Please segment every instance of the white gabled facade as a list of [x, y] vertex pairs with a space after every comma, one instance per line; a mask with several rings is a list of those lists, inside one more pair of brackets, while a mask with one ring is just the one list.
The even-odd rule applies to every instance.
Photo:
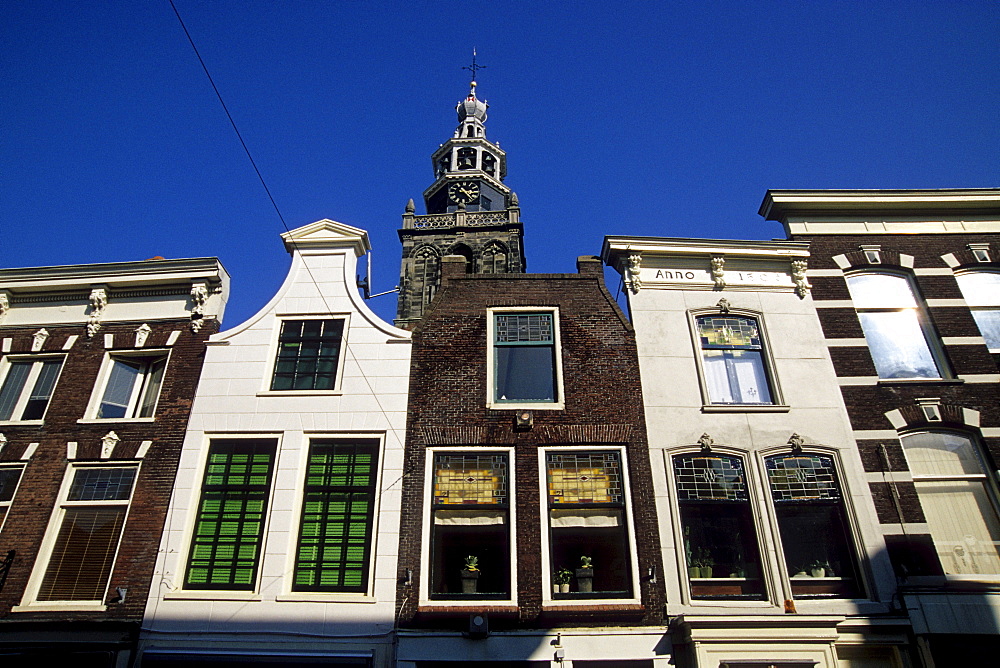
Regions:
[[[236, 663], [260, 655], [324, 658], [360, 665], [389, 665], [392, 657], [402, 459], [409, 374], [410, 334], [381, 321], [367, 306], [356, 288], [357, 261], [370, 250], [366, 231], [323, 219], [282, 235], [293, 261], [286, 280], [272, 300], [248, 321], [211, 338], [194, 404], [148, 602], [140, 651], [143, 664], [159, 665], [195, 655], [224, 655]], [[332, 548], [325, 553], [331, 564], [298, 546], [303, 525], [307, 534], [350, 533], [354, 542], [338, 562]], [[324, 506], [304, 491], [309, 462], [310, 483], [322, 479], [329, 504]], [[335, 582], [334, 591], [306, 584], [299, 562], [309, 562], [318, 581]], [[333, 346], [340, 330], [340, 348], [325, 357], [309, 357], [311, 346]], [[377, 461], [370, 471], [350, 457], [354, 447]], [[259, 468], [240, 478], [240, 457], [250, 456]], [[285, 380], [275, 380], [279, 343], [286, 354], [281, 365]], [[306, 341], [311, 330], [322, 331], [322, 343]], [[338, 520], [344, 498], [352, 515]], [[374, 507], [357, 501], [370, 492]], [[312, 514], [304, 521], [303, 506], [307, 500]], [[220, 514], [211, 515], [212, 503], [221, 504]], [[348, 474], [337, 468], [346, 456]]]
[[[885, 668], [907, 666], [909, 625], [893, 609], [894, 579], [880, 531], [866, 473], [859, 456], [806, 278], [809, 251], [806, 243], [606, 236], [602, 258], [622, 275], [636, 337], [663, 558], [663, 574], [676, 665], [686, 667], [773, 665], [782, 667], [878, 665]], [[822, 527], [806, 520], [816, 508], [842, 520]], [[836, 541], [811, 534], [840, 533]]]

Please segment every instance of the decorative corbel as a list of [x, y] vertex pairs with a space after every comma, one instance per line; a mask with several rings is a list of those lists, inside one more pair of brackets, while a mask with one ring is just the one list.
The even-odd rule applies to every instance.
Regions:
[[38, 352], [42, 350], [45, 342], [49, 336], [49, 334], [46, 329], [42, 328], [33, 335], [32, 346], [32, 352]]
[[725, 271], [724, 272], [725, 259], [723, 256], [715, 256], [711, 258], [711, 272], [715, 288], [720, 290], [726, 288]]
[[804, 440], [798, 433], [793, 433], [789, 438], [787, 442], [793, 452], [797, 454], [801, 452], [804, 444]]
[[86, 327], [88, 338], [92, 338], [100, 329], [104, 310], [108, 303], [108, 298], [106, 288], [93, 288], [89, 296], [90, 308], [91, 310]]
[[640, 275], [641, 271], [641, 253], [631, 253], [628, 258], [628, 264], [626, 268], [626, 284], [633, 294], [638, 293], [642, 286], [642, 283]]
[[707, 453], [711, 452], [712, 446], [714, 442], [713, 438], [707, 433], [703, 433], [699, 438], [697, 442], [701, 447], [702, 453]]
[[2, 322], [7, 313], [10, 311], [10, 293], [5, 290], [0, 290], [0, 322]]
[[206, 283], [193, 283], [190, 293], [192, 302], [191, 315], [191, 328], [192, 332], [197, 332], [202, 328], [205, 305], [209, 295]]
[[723, 296], [716, 305], [719, 309], [721, 314], [729, 314], [731, 306], [727, 299]]
[[144, 323], [135, 330], [135, 347], [139, 348], [143, 347], [149, 336], [152, 330], [148, 324]]
[[109, 459], [111, 456], [115, 447], [120, 441], [119, 436], [112, 430], [101, 439], [102, 444], [101, 455], [101, 459]]
[[791, 269], [791, 276], [795, 286], [795, 292], [801, 298], [805, 298], [812, 286], [809, 283], [806, 276], [808, 262], [804, 259], [794, 259], [790, 261]]

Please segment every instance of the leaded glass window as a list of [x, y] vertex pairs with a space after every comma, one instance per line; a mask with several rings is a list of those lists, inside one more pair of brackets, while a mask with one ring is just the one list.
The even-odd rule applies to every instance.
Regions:
[[213, 439], [210, 446], [185, 579], [185, 589], [254, 590], [259, 564], [277, 443], [275, 439]]
[[333, 319], [286, 320], [282, 322], [274, 373], [271, 390], [333, 390], [335, 386], [345, 320]]
[[553, 593], [553, 598], [627, 598], [633, 596], [629, 536], [625, 508], [625, 497], [621, 453], [617, 451], [595, 451], [591, 452], [550, 450], [545, 454], [550, 553], [550, 563], [554, 572], [567, 570], [573, 573], [568, 592]]
[[78, 467], [73, 470], [73, 477], [66, 499], [61, 504], [62, 518], [36, 599], [40, 601], [103, 601], [119, 544], [137, 469], [131, 466], [114, 467]]
[[750, 317], [730, 315], [697, 316], [696, 321], [701, 350], [702, 366], [709, 399], [711, 404], [773, 404], [772, 393], [768, 376], [767, 361], [762, 338], [757, 320]]
[[673, 456], [673, 464], [685, 553], [692, 599], [763, 599], [765, 590], [761, 575], [760, 554], [749, 499], [744, 461], [733, 455], [699, 453]]
[[315, 440], [310, 443], [293, 589], [299, 591], [364, 592], [367, 588], [374, 520], [378, 454], [378, 441]]
[[773, 455], [764, 460], [782, 542], [786, 565], [794, 598], [858, 597], [860, 582], [855, 552], [833, 458], [829, 456], [814, 454]]
[[558, 401], [556, 375], [555, 314], [551, 312], [541, 313], [494, 313], [494, 364], [495, 376], [494, 401], [501, 403], [552, 403]]
[[[488, 598], [505, 599], [510, 597], [510, 539], [508, 486], [509, 482], [508, 454], [504, 452], [456, 452], [434, 454], [431, 499], [431, 597], [438, 599]], [[466, 567], [467, 557], [476, 557], [476, 570], [470, 572]]]

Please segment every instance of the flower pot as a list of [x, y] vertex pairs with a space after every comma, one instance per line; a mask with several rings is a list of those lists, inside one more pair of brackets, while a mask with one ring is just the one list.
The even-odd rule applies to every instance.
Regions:
[[473, 594], [477, 593], [477, 582], [481, 571], [472, 571], [465, 569], [467, 570], [462, 570], [461, 574], [462, 594]]
[[579, 592], [590, 593], [593, 591], [593, 568], [578, 568], [575, 572]]
[[568, 583], [562, 583], [559, 585], [559, 593], [569, 593], [570, 589], [570, 584]]
[[700, 567], [696, 566], [689, 566], [688, 569], [689, 579], [697, 579], [701, 578], [701, 571]]
[[559, 584], [553, 584], [552, 586], [553, 594], [559, 594], [561, 590], [560, 591], [561, 585]]
[[825, 577], [826, 573], [826, 569], [823, 567], [814, 568], [810, 569], [810, 573], [811, 577], [817, 578], [821, 578]]
[[711, 578], [713, 575], [713, 566], [702, 566], [700, 568], [701, 578]]

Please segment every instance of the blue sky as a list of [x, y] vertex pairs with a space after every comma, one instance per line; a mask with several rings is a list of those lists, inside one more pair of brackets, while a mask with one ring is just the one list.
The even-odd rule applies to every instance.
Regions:
[[[175, 1], [290, 228], [329, 217], [370, 231], [376, 292], [393, 288], [398, 280], [400, 215], [408, 198], [417, 200], [433, 178], [429, 156], [455, 129], [454, 104], [467, 92], [467, 65], [474, 46], [483, 65], [478, 93], [491, 104], [487, 133], [508, 152], [508, 181], [520, 198], [529, 272], [573, 271], [576, 256], [599, 253], [604, 234], [768, 239], [781, 236], [781, 228], [755, 214], [767, 188], [924, 188], [1000, 187], [1000, 4], [991, 1], [941, 2], [480, 2]], [[0, 267], [14, 267], [217, 255], [234, 278], [225, 328], [233, 327], [259, 309], [279, 286], [289, 263], [278, 236], [284, 230], [226, 118], [167, 0], [91, 1], [7, 0], [0, 4], [3, 38], [0, 42]], [[392, 319], [396, 300], [392, 294], [370, 302], [379, 315]]]

